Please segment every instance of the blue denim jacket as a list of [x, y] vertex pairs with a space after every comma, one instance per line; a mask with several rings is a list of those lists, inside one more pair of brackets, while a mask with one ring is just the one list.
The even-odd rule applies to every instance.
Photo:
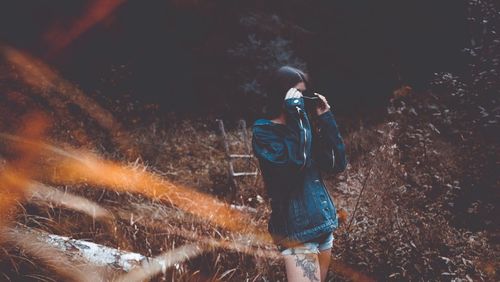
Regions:
[[318, 133], [313, 133], [309, 119], [304, 107], [304, 98], [299, 98], [285, 99], [286, 119], [286, 125], [275, 123], [267, 119], [259, 119], [254, 122], [252, 129], [253, 134], [252, 141], [253, 154], [257, 157], [267, 192], [271, 200], [271, 207], [272, 211], [268, 224], [268, 230], [276, 244], [286, 247], [315, 238], [327, 232], [331, 232], [338, 227], [338, 221], [336, 208], [324, 184], [321, 173], [337, 173], [345, 170], [347, 163], [344, 144], [332, 112], [328, 111], [317, 117]]

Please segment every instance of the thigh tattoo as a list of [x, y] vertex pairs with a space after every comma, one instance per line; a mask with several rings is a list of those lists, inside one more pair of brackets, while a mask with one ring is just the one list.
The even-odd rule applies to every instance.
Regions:
[[317, 255], [313, 254], [296, 254], [295, 257], [296, 262], [296, 266], [300, 266], [303, 271], [303, 275], [311, 281], [319, 281], [319, 279], [316, 275], [317, 263], [316, 264], [317, 259]]

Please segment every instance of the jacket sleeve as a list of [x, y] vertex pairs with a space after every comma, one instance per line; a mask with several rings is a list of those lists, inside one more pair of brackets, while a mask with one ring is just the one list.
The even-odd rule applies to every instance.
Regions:
[[336, 122], [332, 112], [328, 111], [317, 117], [318, 133], [317, 138], [317, 147], [315, 144], [315, 158], [318, 162], [321, 169], [327, 172], [332, 172], [336, 173], [344, 171], [347, 165], [347, 161], [345, 149], [345, 145], [341, 136]]
[[286, 133], [282, 136], [277, 134], [276, 130], [272, 128], [272, 125], [267, 125], [253, 126], [252, 148], [261, 165], [267, 167], [262, 169], [274, 171], [276, 173], [291, 173], [301, 171], [310, 166], [311, 162], [311, 144], [312, 134], [309, 120], [305, 112], [303, 98], [293, 98], [285, 100], [285, 104], [287, 128]]

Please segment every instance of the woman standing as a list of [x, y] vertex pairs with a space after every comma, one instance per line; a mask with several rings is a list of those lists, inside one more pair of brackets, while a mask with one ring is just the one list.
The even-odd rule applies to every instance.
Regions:
[[[315, 93], [316, 105], [306, 113], [304, 99], [315, 99], [302, 94], [306, 89], [309, 77], [302, 70], [288, 66], [283, 66], [276, 71], [271, 79], [267, 104], [266, 117], [255, 121], [252, 128], [253, 133], [252, 144], [253, 151], [259, 162], [267, 192], [271, 200], [272, 211], [268, 224], [268, 230], [278, 248], [284, 257], [288, 281], [324, 281], [328, 270], [333, 242], [333, 232], [338, 226], [338, 221], [336, 208], [324, 184], [321, 173], [328, 172], [337, 173], [345, 170], [347, 163], [343, 141], [327, 100], [323, 95]], [[314, 121], [317, 125], [313, 133], [310, 121]]]

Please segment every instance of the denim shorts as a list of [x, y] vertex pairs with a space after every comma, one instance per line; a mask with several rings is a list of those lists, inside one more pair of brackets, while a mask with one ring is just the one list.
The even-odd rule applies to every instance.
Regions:
[[277, 246], [282, 255], [304, 254], [308, 254], [312, 253], [316, 254], [327, 249], [332, 248], [333, 244], [334, 237], [332, 232], [329, 232], [311, 240], [302, 243], [296, 246], [288, 248], [285, 248], [281, 246]]

